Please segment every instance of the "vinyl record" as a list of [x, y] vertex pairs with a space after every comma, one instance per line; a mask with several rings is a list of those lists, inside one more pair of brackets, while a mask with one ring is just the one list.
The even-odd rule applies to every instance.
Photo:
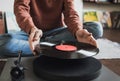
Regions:
[[62, 42], [58, 41], [56, 42], [51, 42], [53, 43], [49, 42], [41, 42], [40, 45], [40, 49], [36, 49], [38, 50], [42, 53], [41, 54], [48, 56], [53, 57], [64, 59], [77, 59], [89, 57], [93, 56], [97, 54], [98, 54], [99, 50], [99, 49], [92, 45], [86, 43], [76, 42], [70, 41], [66, 41]]

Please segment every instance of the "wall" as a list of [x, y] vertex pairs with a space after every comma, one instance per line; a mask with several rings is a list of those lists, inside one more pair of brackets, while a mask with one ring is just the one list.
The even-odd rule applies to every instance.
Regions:
[[13, 4], [14, 0], [0, 0], [0, 11], [9, 11], [7, 12], [11, 11], [9, 12], [13, 11]]
[[[5, 12], [7, 13], [5, 13], [6, 15], [6, 27], [7, 25], [6, 29], [7, 27], [8, 32], [19, 31], [20, 29], [17, 24], [16, 21], [14, 14], [13, 16], [14, 12], [13, 14], [13, 8], [14, 0], [0, 0], [0, 11]], [[0, 26], [0, 28], [1, 28], [1, 27]]]
[[77, 10], [80, 17], [81, 23], [83, 20], [83, 13], [82, 15], [83, 9], [83, 1], [81, 0], [75, 0], [75, 6], [76, 12]]

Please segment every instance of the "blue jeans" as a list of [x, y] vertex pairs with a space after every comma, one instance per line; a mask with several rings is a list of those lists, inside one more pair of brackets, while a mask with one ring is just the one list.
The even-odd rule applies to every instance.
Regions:
[[[18, 56], [18, 51], [21, 50], [22, 52], [22, 56], [31, 56], [33, 55], [31, 50], [30, 49], [28, 41], [28, 36], [25, 32], [21, 31], [20, 31], [16, 33], [9, 33], [2, 35], [0, 35], [0, 56], [5, 57], [9, 57]], [[59, 27], [61, 28], [54, 29], [43, 33], [43, 38], [42, 36], [41, 41], [46, 41], [50, 42], [55, 41], [77, 41], [74, 36], [70, 33], [66, 27]], [[91, 22], [87, 22], [89, 23], [84, 23], [84, 28], [86, 29], [93, 34], [94, 38], [96, 39], [100, 37], [102, 37], [103, 33], [103, 29], [101, 25], [99, 23]]]

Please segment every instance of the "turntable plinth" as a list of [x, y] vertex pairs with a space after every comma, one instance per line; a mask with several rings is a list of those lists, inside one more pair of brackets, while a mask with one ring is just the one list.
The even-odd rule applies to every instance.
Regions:
[[[36, 76], [33, 71], [33, 60], [37, 58], [35, 57], [24, 57], [26, 58], [22, 58], [22, 62], [23, 66], [27, 68], [27, 70], [25, 70], [25, 76], [24, 81], [46, 81], [48, 80], [44, 80], [41, 78]], [[107, 68], [106, 66], [102, 65], [101, 73], [100, 73], [99, 77], [98, 77], [95, 79], [91, 81], [120, 81], [120, 76], [116, 74]], [[10, 72], [11, 68], [14, 64], [14, 61], [18, 58], [8, 58], [8, 59], [2, 72], [0, 76], [0, 81], [10, 81], [11, 79]]]

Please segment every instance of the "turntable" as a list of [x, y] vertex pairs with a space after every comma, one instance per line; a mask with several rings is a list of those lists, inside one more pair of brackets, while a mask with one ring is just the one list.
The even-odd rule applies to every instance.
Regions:
[[42, 49], [36, 48], [36, 49], [41, 52], [41, 56], [35, 59], [33, 63], [33, 68], [34, 72], [37, 76], [42, 78], [45, 79], [52, 81], [88, 81], [97, 78], [99, 76], [102, 65], [101, 64], [98, 60], [92, 57], [90, 57], [96, 55], [99, 51], [99, 49], [94, 46], [93, 46], [89, 44], [77, 42], [68, 41], [66, 42], [64, 41], [60, 42], [58, 41], [53, 43], [49, 42], [41, 42], [40, 47]]
[[[120, 81], [120, 77], [101, 64], [100, 61], [93, 57], [91, 57], [99, 53], [99, 49], [91, 45], [85, 43], [71, 42], [61, 42], [63, 43], [56, 41], [58, 42], [41, 42], [40, 44], [40, 48], [36, 48], [37, 50], [40, 54], [39, 56], [29, 57], [22, 57], [22, 59], [19, 55], [19, 59], [17, 61], [17, 67], [18, 67], [20, 72], [23, 72], [23, 74], [24, 75], [20, 76], [19, 81]], [[10, 73], [12, 71], [11, 68], [13, 66], [16, 59], [17, 58], [9, 58], [4, 68], [0, 77], [0, 81], [12, 81], [13, 77], [12, 79]], [[24, 67], [28, 68], [24, 71]], [[22, 69], [20, 68], [23, 67]], [[13, 80], [16, 81], [18, 80]], [[21, 58], [21, 62], [20, 60]], [[66, 49], [68, 50], [65, 50]], [[18, 69], [17, 70], [18, 72]], [[14, 74], [14, 71], [13, 72]]]

